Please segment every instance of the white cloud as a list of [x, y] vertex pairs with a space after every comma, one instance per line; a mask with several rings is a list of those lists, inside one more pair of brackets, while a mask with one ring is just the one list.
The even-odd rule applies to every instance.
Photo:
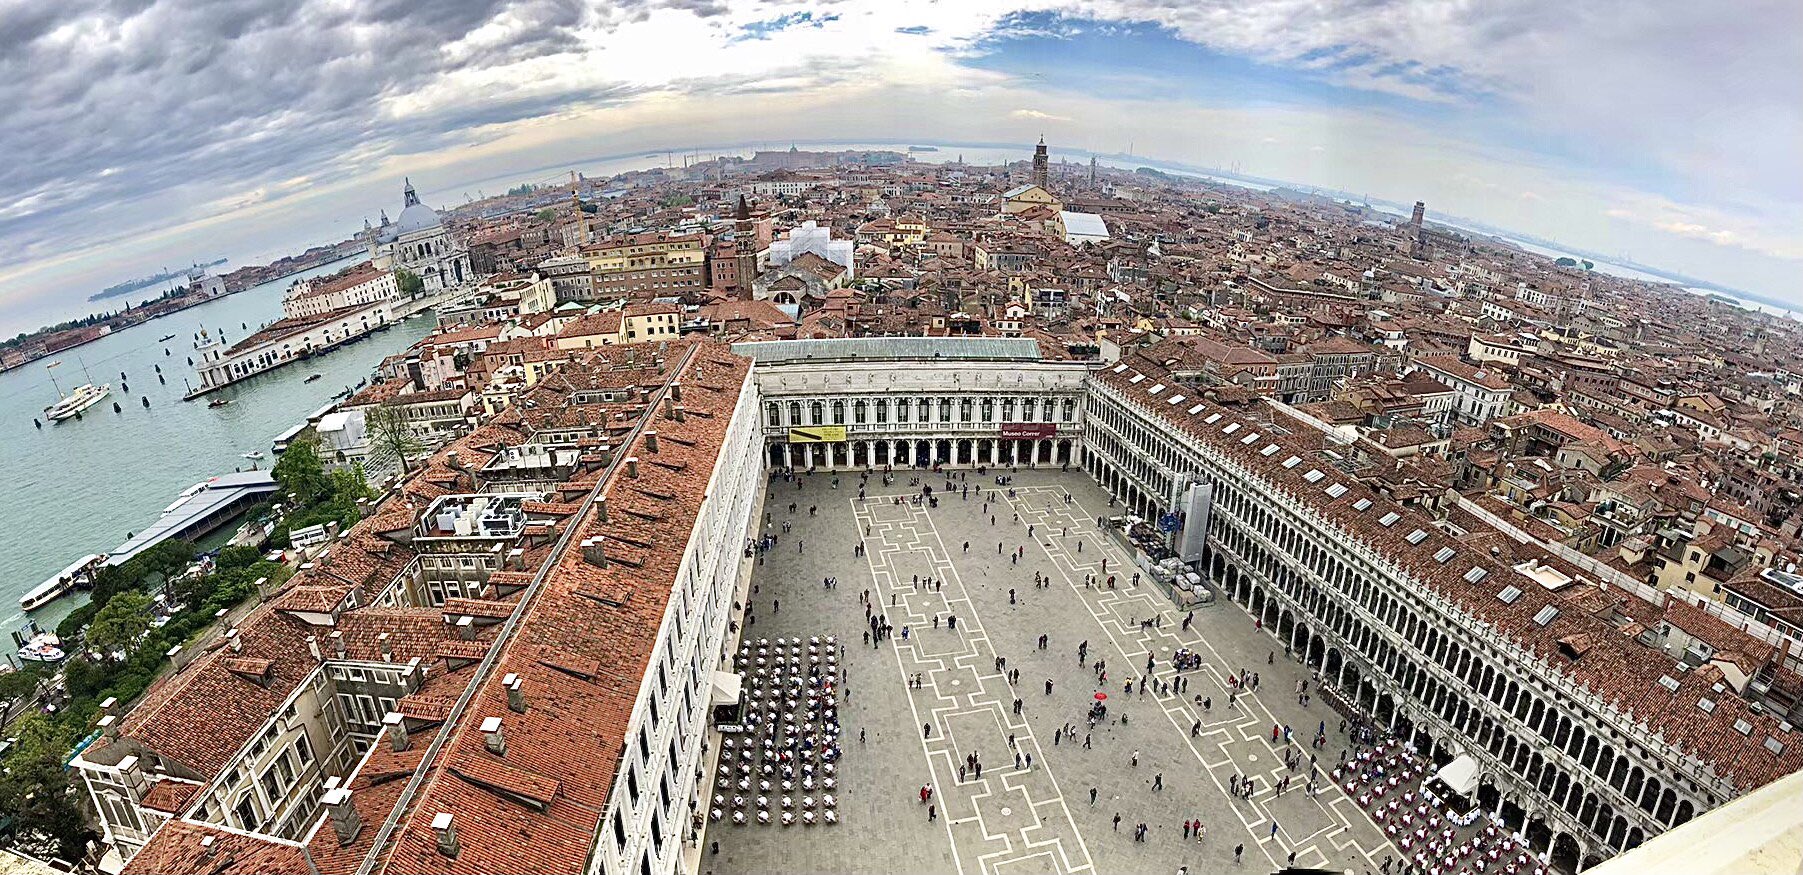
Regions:
[[1071, 121], [1071, 117], [1048, 113], [1033, 109], [1022, 108], [1013, 110], [1009, 115], [1013, 118], [1032, 121], [1067, 122]]

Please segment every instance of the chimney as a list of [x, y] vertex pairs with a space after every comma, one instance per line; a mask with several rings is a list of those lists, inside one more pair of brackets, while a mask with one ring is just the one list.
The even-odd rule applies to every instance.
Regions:
[[514, 547], [506, 552], [505, 567], [511, 570], [524, 570], [525, 566], [524, 553], [523, 548]]
[[610, 443], [603, 441], [597, 449], [599, 459], [602, 465], [612, 464], [613, 454]]
[[224, 636], [232, 653], [241, 653], [243, 649], [243, 642], [238, 629], [232, 628], [227, 630]]
[[211, 835], [207, 835], [202, 837], [200, 841], [201, 853], [203, 858], [212, 858], [217, 852], [213, 846], [216, 840], [216, 836]]
[[516, 674], [506, 674], [502, 680], [503, 684], [507, 691], [508, 708], [515, 713], [523, 713], [528, 709], [523, 695], [523, 679]]
[[323, 656], [318, 643], [317, 637], [313, 635], [306, 635], [305, 640], [309, 653], [316, 662], [323, 661]]
[[384, 632], [378, 635], [378, 643], [382, 657], [383, 662], [393, 662], [393, 647], [389, 633]]
[[462, 615], [455, 623], [459, 640], [474, 640], [475, 634], [474, 618], [469, 615]]
[[665, 394], [663, 401], [664, 414], [666, 418], [674, 419], [675, 400], [670, 394]]
[[142, 762], [136, 755], [124, 757], [117, 765], [122, 780], [133, 802], [141, 801], [149, 788], [142, 767]]
[[404, 751], [408, 748], [409, 738], [405, 722], [404, 715], [397, 711], [391, 711], [384, 715], [383, 723], [388, 733], [392, 749], [397, 752]]
[[610, 521], [607, 508], [607, 499], [604, 495], [597, 498], [595, 505], [597, 514], [597, 519], [602, 522]]
[[683, 405], [677, 403], [672, 410], [671, 417], [676, 423], [681, 423], [685, 421], [685, 409]]
[[103, 737], [110, 739], [118, 737], [118, 717], [110, 714], [99, 718], [97, 725]]
[[447, 465], [452, 469], [461, 471], [462, 469], [460, 458], [459, 451], [453, 450], [447, 453], [446, 458]]
[[336, 658], [342, 660], [347, 658], [347, 647], [345, 643], [342, 631], [334, 631], [328, 636], [331, 641], [334, 654]]
[[604, 539], [600, 536], [594, 536], [581, 542], [583, 560], [598, 568], [607, 568], [607, 563], [604, 548]]
[[658, 443], [658, 436], [656, 430], [647, 430], [644, 434], [645, 444], [649, 452], [655, 454], [659, 452]]
[[340, 534], [340, 522], [336, 518], [327, 522], [326, 527], [327, 541], [336, 541]]
[[324, 795], [322, 801], [327, 809], [332, 826], [336, 834], [340, 846], [347, 845], [355, 840], [362, 826], [360, 818], [351, 802], [351, 792], [347, 789], [340, 787], [331, 790]]
[[115, 696], [109, 696], [100, 702], [98, 706], [101, 713], [109, 715], [119, 702]]
[[498, 756], [505, 756], [505, 741], [502, 729], [502, 718], [495, 716], [485, 718], [480, 725], [480, 730], [483, 734], [485, 747], [492, 753]]
[[669, 396], [675, 401], [680, 402], [682, 399], [682, 387], [680, 382], [674, 382], [669, 385]]
[[638, 460], [635, 455], [634, 457], [627, 457], [626, 462], [628, 476], [633, 479], [638, 479]]
[[445, 856], [454, 859], [459, 855], [460, 848], [453, 823], [452, 813], [446, 812], [439, 812], [432, 819], [431, 826], [436, 835], [438, 851]]

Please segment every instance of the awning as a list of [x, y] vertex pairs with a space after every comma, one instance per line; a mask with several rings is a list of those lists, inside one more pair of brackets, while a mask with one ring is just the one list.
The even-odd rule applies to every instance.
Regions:
[[1461, 754], [1437, 772], [1435, 778], [1445, 784], [1454, 793], [1461, 796], [1472, 796], [1478, 785], [1479, 765], [1470, 755]]
[[738, 704], [740, 700], [742, 681], [741, 677], [735, 673], [715, 671], [713, 675], [712, 691], [710, 701], [710, 706], [731, 705]]

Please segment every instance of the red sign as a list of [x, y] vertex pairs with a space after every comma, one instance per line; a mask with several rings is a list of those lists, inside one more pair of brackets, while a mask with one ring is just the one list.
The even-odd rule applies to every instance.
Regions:
[[1000, 437], [1011, 439], [1023, 439], [1050, 438], [1056, 436], [1057, 428], [1055, 424], [1045, 423], [1002, 423], [1000, 427]]

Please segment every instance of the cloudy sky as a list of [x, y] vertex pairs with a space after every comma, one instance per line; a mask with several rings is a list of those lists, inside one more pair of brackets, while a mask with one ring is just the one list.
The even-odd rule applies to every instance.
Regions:
[[381, 208], [398, 209], [399, 178], [409, 174], [433, 204], [643, 151], [792, 141], [1030, 143], [1041, 133], [1058, 149], [1122, 152], [1357, 192], [1445, 211], [1803, 303], [1803, 6], [1791, 0], [1551, 2], [1547, 0], [1115, 0], [796, 3], [646, 0], [591, 4], [563, 0], [0, 0], [0, 296], [0, 334], [89, 310], [88, 293], [123, 279], [222, 255], [247, 264], [345, 236]]

